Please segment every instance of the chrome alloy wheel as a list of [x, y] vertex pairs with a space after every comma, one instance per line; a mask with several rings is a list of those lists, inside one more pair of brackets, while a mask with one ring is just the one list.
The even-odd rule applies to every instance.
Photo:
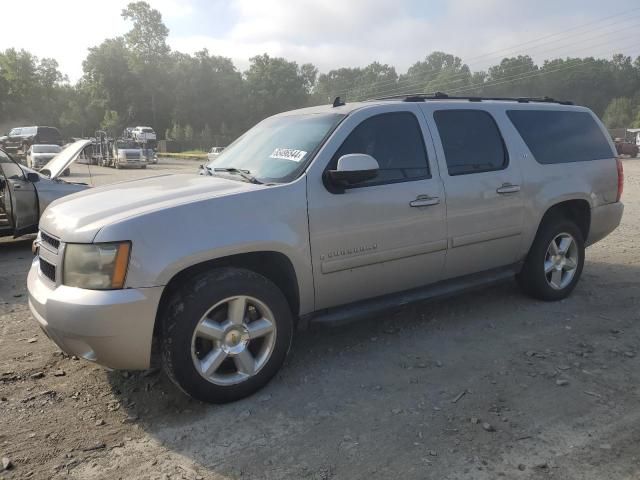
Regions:
[[578, 246], [573, 236], [567, 233], [560, 233], [550, 243], [545, 256], [544, 266], [544, 270], [547, 282], [554, 289], [561, 290], [570, 284], [575, 275], [577, 269], [579, 258], [579, 251]]
[[257, 374], [269, 360], [276, 342], [276, 325], [274, 315], [264, 303], [255, 298], [247, 296], [233, 296], [220, 301], [205, 313], [198, 323], [193, 334], [191, 350], [193, 363], [200, 375], [213, 384], [224, 386], [238, 384]]

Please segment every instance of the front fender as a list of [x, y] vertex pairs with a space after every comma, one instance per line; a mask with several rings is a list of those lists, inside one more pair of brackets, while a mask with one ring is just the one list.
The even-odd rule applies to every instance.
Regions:
[[281, 253], [291, 261], [298, 280], [301, 312], [311, 311], [313, 307], [313, 287], [308, 228], [305, 178], [303, 177], [293, 183], [193, 202], [128, 218], [113, 225], [103, 227], [98, 233], [94, 241], [101, 242], [124, 240], [132, 240], [131, 258], [127, 279], [127, 287], [138, 288], [166, 285], [177, 273], [197, 264], [238, 254], [265, 251]]

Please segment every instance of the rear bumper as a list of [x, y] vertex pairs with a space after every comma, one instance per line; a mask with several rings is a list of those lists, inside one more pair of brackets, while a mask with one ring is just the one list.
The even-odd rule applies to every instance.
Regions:
[[153, 332], [156, 314], [163, 287], [101, 291], [81, 289], [62, 285], [56, 286], [40, 273], [36, 256], [29, 272], [27, 280], [30, 310], [43, 331], [66, 353], [87, 359], [113, 369], [144, 369], [149, 367]]
[[591, 209], [591, 221], [589, 233], [586, 243], [587, 246], [595, 243], [603, 239], [617, 228], [621, 221], [624, 209], [624, 206], [622, 202], [616, 202], [596, 207]]

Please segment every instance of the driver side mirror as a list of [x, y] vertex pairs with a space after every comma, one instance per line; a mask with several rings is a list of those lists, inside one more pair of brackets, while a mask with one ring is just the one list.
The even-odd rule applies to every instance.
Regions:
[[34, 172], [29, 172], [26, 174], [26, 178], [28, 182], [34, 183], [38, 182], [40, 179], [40, 175]]
[[373, 179], [377, 176], [379, 169], [379, 164], [372, 156], [365, 154], [348, 154], [339, 158], [336, 170], [330, 170], [327, 172], [328, 178], [332, 184], [342, 190], [347, 187], [356, 184]]

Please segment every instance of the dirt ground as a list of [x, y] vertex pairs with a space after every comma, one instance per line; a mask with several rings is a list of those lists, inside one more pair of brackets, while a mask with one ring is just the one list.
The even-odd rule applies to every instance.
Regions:
[[337, 329], [312, 330], [298, 336], [287, 365], [265, 389], [249, 399], [223, 406], [206, 405], [185, 397], [159, 372], [108, 372], [92, 364], [62, 355], [31, 318], [26, 303], [25, 278], [31, 256], [29, 240], [0, 242], [0, 456], [10, 460], [13, 468], [0, 473], [2, 478], [107, 479], [281, 479], [498, 479], [640, 479], [640, 242], [640, 160], [625, 160], [626, 179], [624, 224], [607, 239], [589, 249], [582, 281], [569, 299], [554, 304], [535, 301], [521, 295], [512, 282], [452, 299], [405, 307], [392, 314]]

